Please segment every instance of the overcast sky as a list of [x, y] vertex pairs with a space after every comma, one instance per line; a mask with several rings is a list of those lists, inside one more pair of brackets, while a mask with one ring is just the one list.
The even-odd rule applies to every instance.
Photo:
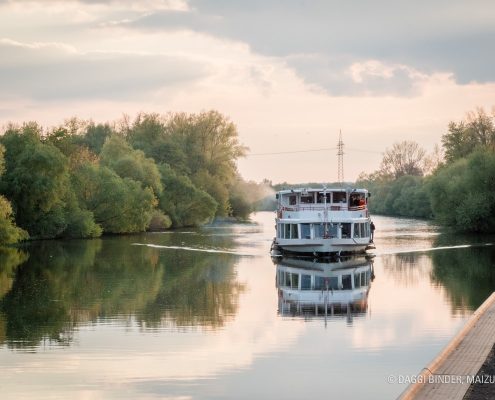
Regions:
[[341, 128], [345, 145], [345, 179], [353, 181], [361, 171], [371, 172], [378, 168], [384, 150], [398, 140], [415, 140], [430, 151], [440, 141], [449, 121], [463, 119], [466, 112], [480, 106], [489, 111], [495, 104], [495, 2], [488, 0], [387, 1], [221, 0], [128, 0], [30, 1], [0, 0], [0, 124], [36, 120], [48, 127], [74, 116], [101, 122], [116, 120], [125, 113], [134, 116], [138, 111], [163, 113], [179, 111], [196, 112], [217, 108], [237, 125], [242, 142], [250, 148], [250, 155], [239, 162], [240, 173], [247, 179], [270, 179], [275, 182], [332, 181], [337, 179], [335, 150], [273, 155], [261, 155], [267, 153], [334, 148]]

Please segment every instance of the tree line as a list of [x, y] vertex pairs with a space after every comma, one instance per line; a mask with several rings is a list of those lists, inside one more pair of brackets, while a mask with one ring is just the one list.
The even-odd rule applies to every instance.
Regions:
[[380, 168], [371, 174], [361, 174], [357, 181], [357, 185], [369, 188], [372, 193], [370, 204], [370, 211], [379, 214], [434, 219], [443, 225], [460, 231], [475, 232], [495, 232], [495, 108], [491, 114], [480, 108], [468, 113], [466, 118], [458, 122], [451, 122], [448, 127], [448, 132], [442, 136], [442, 147], [437, 146], [430, 155], [417, 143], [410, 141], [398, 142], [385, 151]]
[[126, 116], [122, 120], [112, 123], [98, 123], [72, 118], [60, 125], [46, 130], [36, 122], [28, 122], [21, 125], [9, 124], [0, 137], [0, 244], [8, 244], [27, 239], [98, 237], [104, 233], [122, 234], [204, 224], [215, 218], [247, 218], [257, 200], [263, 197], [264, 185], [246, 181], [237, 173], [236, 160], [245, 155], [247, 148], [240, 143], [236, 126], [226, 117], [215, 110], [196, 114], [177, 113], [165, 115], [141, 113], [133, 120]]

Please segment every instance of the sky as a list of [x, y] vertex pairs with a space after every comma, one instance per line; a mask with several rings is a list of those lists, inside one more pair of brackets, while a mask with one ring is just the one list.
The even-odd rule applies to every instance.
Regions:
[[48, 128], [74, 116], [99, 122], [114, 121], [127, 114], [133, 117], [139, 112], [199, 112], [215, 108], [236, 124], [241, 142], [251, 150], [238, 164], [240, 173], [247, 179], [259, 181], [265, 178], [278, 182], [337, 181], [336, 145], [341, 130], [344, 143], [344, 179], [354, 181], [361, 172], [371, 173], [378, 168], [384, 151], [396, 142], [413, 139], [430, 152], [447, 131], [448, 122], [464, 120], [467, 112], [481, 107], [490, 112], [495, 105], [495, 2], [488, 0], [448, 0], [427, 1], [379, 0], [375, 1], [299, 0], [109, 0], [46, 0], [40, 1], [0, 0], [0, 125], [35, 120]]

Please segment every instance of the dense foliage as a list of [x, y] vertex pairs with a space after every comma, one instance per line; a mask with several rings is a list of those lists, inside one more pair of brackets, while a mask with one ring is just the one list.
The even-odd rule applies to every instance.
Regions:
[[362, 173], [357, 185], [369, 188], [373, 194], [370, 203], [370, 208], [373, 213], [426, 218], [434, 217], [439, 223], [459, 231], [474, 232], [495, 232], [495, 146], [495, 112], [490, 116], [482, 109], [478, 109], [474, 112], [468, 113], [466, 121], [449, 123], [448, 132], [442, 138], [445, 159], [443, 163], [438, 148], [430, 157], [416, 144], [405, 142], [394, 145], [392, 149], [386, 151], [380, 170], [368, 175]]
[[247, 217], [258, 197], [252, 195], [252, 190], [260, 185], [244, 181], [237, 173], [236, 160], [247, 151], [239, 142], [236, 127], [231, 121], [215, 110], [198, 114], [171, 114], [165, 117], [155, 114], [140, 114], [132, 123], [128, 117], [114, 124], [98, 124], [73, 118], [54, 128], [45, 130], [35, 122], [26, 123], [21, 126], [9, 125], [0, 138], [0, 172], [4, 172], [0, 180], [0, 244], [13, 243], [28, 237], [35, 238], [80, 237], [96, 237], [104, 233], [127, 233], [203, 224], [217, 217]]

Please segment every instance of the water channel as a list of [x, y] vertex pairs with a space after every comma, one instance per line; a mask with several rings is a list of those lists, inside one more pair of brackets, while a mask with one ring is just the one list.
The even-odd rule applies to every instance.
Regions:
[[0, 250], [0, 391], [2, 399], [159, 399], [299, 399], [308, 397], [381, 399], [397, 397], [407, 384], [389, 383], [389, 375], [416, 375], [450, 340], [474, 311], [495, 289], [495, 238], [440, 234], [436, 226], [423, 221], [375, 216], [375, 257], [358, 264], [372, 267], [372, 275], [361, 275], [364, 294], [356, 307], [324, 313], [317, 308], [303, 310], [281, 301], [281, 285], [285, 285], [285, 273], [309, 269], [303, 265], [272, 261], [268, 251], [274, 234], [274, 213], [263, 212], [253, 215], [253, 223], [220, 225], [170, 232], [104, 238], [96, 240], [48, 241], [33, 242], [20, 249]]

